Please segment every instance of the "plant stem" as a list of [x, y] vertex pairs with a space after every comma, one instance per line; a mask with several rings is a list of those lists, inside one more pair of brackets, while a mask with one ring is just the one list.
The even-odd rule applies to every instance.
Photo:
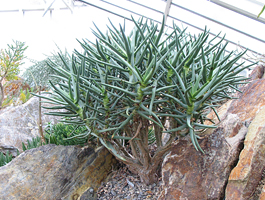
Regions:
[[[41, 98], [39, 97], [38, 108], [38, 112], [39, 116], [38, 123], [39, 133], [44, 143], [45, 140], [43, 132], [42, 122], [42, 118], [41, 113], [42, 115], [41, 110]], [[41, 94], [41, 86], [39, 86], [39, 95]]]

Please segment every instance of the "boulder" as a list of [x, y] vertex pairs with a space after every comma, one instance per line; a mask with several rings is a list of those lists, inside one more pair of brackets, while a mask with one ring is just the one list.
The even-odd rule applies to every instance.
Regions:
[[229, 108], [228, 112], [233, 113], [235, 113], [240, 117], [241, 121], [244, 121], [249, 124], [253, 120], [256, 115], [265, 104], [265, 79], [259, 79], [251, 82], [241, 89], [242, 93], [238, 94], [238, 99], [233, 100]]
[[[33, 137], [40, 136], [39, 132], [38, 123], [39, 114], [38, 113], [38, 109], [39, 97], [33, 97], [24, 104], [15, 107], [11, 106], [1, 110], [0, 117], [0, 151], [5, 152], [11, 148], [13, 151], [11, 152], [16, 152], [16, 148], [17, 149], [22, 152], [22, 142], [26, 143], [27, 140], [31, 140]], [[45, 124], [49, 122], [56, 123], [59, 118], [54, 116], [48, 115], [44, 115], [45, 110], [42, 108], [42, 123], [45, 128]], [[12, 153], [14, 157], [14, 154]]]
[[[205, 154], [196, 151], [189, 138], [187, 137], [181, 138], [174, 143], [171, 151], [165, 158], [163, 162], [162, 169], [163, 190], [159, 198], [161, 200], [185, 199], [189, 200], [198, 199], [222, 199], [224, 196], [224, 190], [230, 173], [238, 158], [247, 129], [236, 115], [230, 113], [222, 124], [210, 134], [205, 136], [199, 143], [205, 153]], [[237, 130], [237, 134], [233, 133]]]
[[249, 76], [251, 79], [252, 80], [260, 79], [262, 78], [264, 74], [265, 66], [263, 65], [259, 65], [254, 68]]
[[106, 177], [112, 168], [117, 162], [115, 158], [110, 154], [106, 148], [102, 147], [97, 148], [96, 150], [92, 147], [87, 146], [82, 148], [77, 146], [58, 146], [51, 144], [25, 151], [6, 165], [0, 168], [0, 199], [7, 200], [23, 200], [27, 199], [50, 200], [61, 200], [96, 199], [96, 192], [101, 183]]
[[[237, 179], [232, 181], [242, 180], [242, 185], [245, 180], [243, 175], [237, 174], [243, 172], [252, 177], [246, 185], [235, 189], [240, 189], [250, 187], [255, 180], [254, 188], [260, 184], [261, 174], [265, 167], [263, 160], [265, 150], [263, 146], [263, 126], [262, 121], [265, 122], [263, 109], [265, 109], [265, 79], [260, 80], [255, 80], [242, 88], [243, 93], [238, 95], [239, 98], [228, 102], [221, 107], [218, 112], [222, 121], [215, 130], [208, 130], [199, 142], [205, 154], [196, 151], [190, 141], [190, 137], [181, 138], [174, 143], [170, 152], [163, 161], [162, 169], [163, 191], [158, 199], [187, 199], [223, 199], [225, 195], [227, 199], [241, 199], [237, 196], [233, 196], [229, 188], [232, 180], [230, 177], [237, 177]], [[243, 147], [244, 137], [249, 132], [246, 140], [245, 149], [247, 144], [253, 148], [248, 147], [250, 152], [242, 154], [239, 158], [245, 159], [238, 171], [231, 172], [238, 162], [238, 157]], [[249, 165], [251, 161], [257, 165], [251, 166], [243, 167], [244, 163]], [[259, 136], [256, 134], [249, 134], [250, 130], [252, 132], [258, 132]], [[257, 155], [255, 159], [252, 158], [253, 155]], [[230, 182], [227, 187], [228, 177]], [[235, 186], [239, 183], [236, 181]], [[213, 120], [217, 122], [216, 118]]]
[[244, 142], [244, 148], [240, 154], [239, 161], [236, 167], [231, 172], [226, 190], [226, 200], [232, 200], [236, 199], [240, 200], [259, 199], [259, 192], [255, 191], [261, 186], [259, 186], [262, 180], [262, 174], [265, 170], [265, 105], [259, 112], [249, 126], [246, 138]]

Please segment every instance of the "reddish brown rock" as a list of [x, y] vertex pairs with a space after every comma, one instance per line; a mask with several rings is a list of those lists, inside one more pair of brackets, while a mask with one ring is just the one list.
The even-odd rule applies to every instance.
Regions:
[[228, 110], [229, 113], [237, 114], [243, 122], [244, 121], [251, 122], [254, 118], [256, 114], [265, 104], [265, 79], [259, 79], [261, 80], [256, 80], [248, 84], [246, 87], [242, 88], [242, 92], [243, 93], [239, 94], [239, 99], [233, 100]]
[[[232, 102], [232, 100], [230, 100], [228, 101], [220, 107], [219, 107], [217, 111], [218, 113], [218, 115], [221, 121], [222, 121], [226, 118], [227, 114], [227, 111], [230, 106], [230, 105]], [[216, 124], [220, 123], [219, 122], [219, 121], [215, 113], [213, 111], [211, 112], [206, 116], [209, 118]], [[213, 123], [209, 121], [206, 121], [205, 124], [208, 125], [212, 125]]]
[[240, 200], [247, 200], [253, 198], [253, 194], [257, 196], [253, 199], [258, 199], [256, 191], [260, 183], [262, 176], [262, 174], [265, 169], [265, 107], [263, 107], [256, 116], [249, 126], [245, 141], [244, 142], [244, 148], [240, 154], [239, 161], [236, 167], [231, 172], [226, 190], [226, 199], [229, 200], [239, 199]]
[[[223, 199], [225, 192], [225, 188], [231, 171], [235, 166], [238, 160], [239, 154], [243, 147], [243, 143], [246, 132], [247, 133], [250, 122], [254, 126], [256, 120], [252, 121], [256, 116], [259, 113], [265, 117], [265, 112], [261, 111], [265, 105], [265, 79], [259, 79], [251, 82], [242, 89], [243, 93], [238, 95], [239, 98], [228, 102], [219, 109], [220, 117], [222, 121], [216, 130], [208, 130], [206, 136], [199, 142], [205, 153], [204, 155], [196, 151], [190, 141], [189, 137], [180, 139], [173, 145], [172, 150], [165, 158], [162, 168], [163, 187], [163, 191], [159, 199], [163, 200], [180, 199], [190, 200], [197, 199]], [[254, 188], [260, 183], [261, 173], [264, 168], [263, 158], [265, 150], [263, 146], [264, 143], [262, 138], [263, 128], [254, 129], [259, 132], [260, 136], [255, 138], [256, 144], [252, 151], [256, 148], [256, 159], [251, 158], [252, 154], [251, 151], [244, 153], [245, 163], [249, 163], [254, 161], [257, 164], [251, 168], [242, 166], [238, 172], [233, 172], [236, 177], [241, 177], [240, 173], [244, 172], [249, 174], [252, 178], [244, 185], [234, 189], [240, 191], [245, 188], [249, 188], [252, 184]], [[237, 192], [232, 193], [226, 193], [226, 199], [241, 199]], [[259, 116], [258, 118], [265, 123], [265, 118]], [[249, 142], [252, 146], [255, 142]], [[244, 192], [249, 193], [249, 189]]]
[[[172, 151], [166, 156], [162, 167], [163, 187], [163, 191], [159, 198], [161, 200], [185, 199], [189, 200], [198, 199], [222, 199], [224, 196], [224, 189], [230, 173], [238, 157], [243, 140], [248, 129], [243, 125], [239, 128], [238, 132], [235, 136], [231, 137], [229, 130], [233, 130], [241, 122], [234, 115], [230, 115], [225, 122], [211, 134], [199, 141], [200, 145], [205, 152], [205, 154], [196, 151], [191, 143], [189, 138], [183, 138], [176, 141], [172, 148]], [[233, 125], [228, 127], [227, 124]]]
[[259, 65], [254, 68], [249, 76], [251, 79], [252, 80], [260, 79], [262, 78], [264, 74], [265, 66], [261, 65]]

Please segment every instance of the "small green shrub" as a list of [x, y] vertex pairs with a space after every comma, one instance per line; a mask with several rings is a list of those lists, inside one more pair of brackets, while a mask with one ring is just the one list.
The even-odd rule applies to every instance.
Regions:
[[46, 134], [45, 136], [46, 142], [47, 143], [59, 145], [65, 145], [63, 146], [72, 145], [81, 145], [83, 146], [88, 140], [88, 136], [83, 137], [84, 134], [87, 130], [88, 129], [84, 126], [76, 126], [59, 123], [54, 125], [50, 123], [48, 123], [48, 125], [45, 130]]
[[26, 144], [22, 142], [22, 147], [23, 151], [25, 151], [31, 149], [36, 148], [40, 146], [47, 144], [42, 142], [40, 137], [38, 135], [37, 137], [33, 137], [32, 140], [33, 141], [27, 140], [27, 145], [24, 145]]
[[5, 165], [11, 161], [12, 159], [12, 154], [8, 153], [10, 152], [8, 150], [6, 154], [2, 154], [4, 153], [0, 152], [0, 167]]

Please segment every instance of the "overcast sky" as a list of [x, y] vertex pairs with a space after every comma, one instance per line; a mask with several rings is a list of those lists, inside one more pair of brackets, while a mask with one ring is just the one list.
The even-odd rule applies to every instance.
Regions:
[[[10, 10], [8, 12], [0, 12], [1, 27], [0, 36], [0, 48], [6, 48], [6, 44], [12, 42], [12, 39], [26, 42], [28, 47], [26, 54], [29, 59], [37, 60], [41, 60], [45, 58], [45, 54], [47, 55], [56, 50], [55, 42], [62, 50], [66, 47], [70, 53], [75, 48], [80, 49], [76, 39], [88, 38], [94, 40], [90, 28], [93, 27], [92, 21], [94, 21], [100, 29], [105, 30], [108, 23], [108, 16], [116, 25], [123, 23], [123, 19], [114, 15], [108, 13], [91, 6], [75, 8], [73, 14], [69, 10], [60, 10], [60, 8], [65, 6], [61, 0], [56, 0], [52, 7], [56, 10], [52, 11], [52, 16], [49, 11], [43, 18], [43, 11], [26, 11], [30, 9], [44, 8], [46, 6], [43, 0], [10, 0], [8, 1], [0, 0], [0, 10]], [[173, 2], [202, 14], [206, 15], [210, 18], [215, 19], [234, 28], [238, 29], [265, 40], [265, 25], [255, 21], [231, 12], [212, 3], [206, 0], [173, 0]], [[174, 6], [171, 6], [170, 14], [176, 18], [182, 20], [182, 22], [174, 21], [180, 26], [186, 27], [188, 25], [184, 22], [192, 23], [201, 28], [206, 27], [216, 34], [222, 31], [222, 34], [226, 34], [228, 39], [259, 52], [265, 53], [264, 43], [259, 42], [255, 40], [249, 40], [245, 35], [236, 34], [227, 28], [210, 21]], [[161, 21], [163, 16], [157, 12], [149, 10], [126, 0], [107, 0], [124, 8], [132, 10], [140, 14]], [[251, 3], [250, 0], [232, 0], [234, 1], [223, 0], [231, 3], [235, 6], [240, 6], [241, 9], [246, 9], [250, 12], [258, 14], [261, 8], [259, 5]], [[161, 12], [165, 11], [166, 2], [161, 0], [135, 0], [135, 1], [146, 5]], [[117, 8], [98, 0], [86, 0], [103, 7], [108, 10], [113, 11], [130, 18], [131, 13]], [[198, 30], [188, 26], [189, 31], [198, 33]], [[25, 68], [33, 64], [27, 61], [24, 66]], [[21, 12], [11, 12], [11, 10], [15, 10], [19, 8]], [[172, 25], [172, 19], [168, 18], [168, 24]], [[236, 48], [235, 46], [230, 46], [231, 49]], [[53, 0], [46, 0], [47, 3]], [[25, 11], [23, 16], [22, 8]], [[136, 19], [139, 17], [133, 14]], [[265, 13], [261, 16], [265, 17]], [[131, 25], [128, 22], [128, 27]]]

